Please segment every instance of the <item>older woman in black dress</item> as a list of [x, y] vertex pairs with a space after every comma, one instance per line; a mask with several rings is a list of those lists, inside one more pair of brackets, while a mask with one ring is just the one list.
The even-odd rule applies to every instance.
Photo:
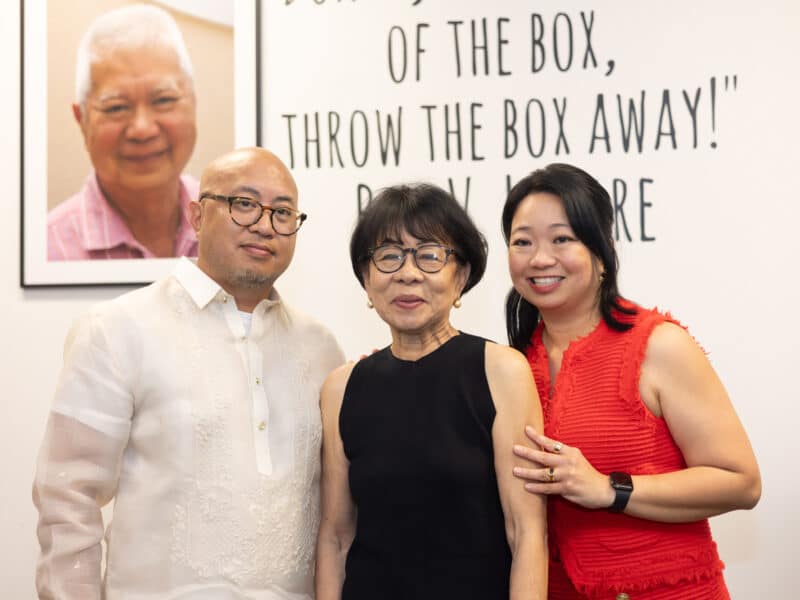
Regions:
[[546, 591], [545, 504], [541, 496], [529, 495], [513, 479], [514, 459], [508, 449], [523, 439], [524, 424], [530, 420], [541, 427], [541, 408], [528, 364], [519, 352], [458, 331], [450, 322], [450, 308], [460, 306], [460, 297], [480, 280], [486, 265], [486, 244], [465, 211], [444, 191], [431, 185], [390, 187], [377, 196], [361, 216], [351, 239], [351, 259], [356, 276], [368, 294], [369, 304], [389, 326], [392, 344], [368, 357], [332, 372], [323, 388], [321, 402], [323, 425], [322, 519], [317, 543], [317, 600], [394, 599], [545, 599]]

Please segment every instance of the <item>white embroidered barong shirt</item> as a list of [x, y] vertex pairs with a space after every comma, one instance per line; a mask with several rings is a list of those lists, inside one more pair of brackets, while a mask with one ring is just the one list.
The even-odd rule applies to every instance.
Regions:
[[[34, 500], [40, 512], [38, 532], [42, 552], [37, 571], [37, 588], [42, 599], [73, 600], [307, 600], [313, 596], [313, 560], [319, 514], [320, 388], [327, 374], [345, 359], [328, 329], [285, 305], [276, 293], [255, 307], [248, 334], [233, 298], [188, 259], [181, 259], [170, 277], [97, 306], [71, 329], [65, 348], [65, 361], [40, 455], [34, 485]], [[103, 525], [100, 508], [114, 498], [113, 518], [105, 533], [107, 550], [105, 574], [101, 576]]]

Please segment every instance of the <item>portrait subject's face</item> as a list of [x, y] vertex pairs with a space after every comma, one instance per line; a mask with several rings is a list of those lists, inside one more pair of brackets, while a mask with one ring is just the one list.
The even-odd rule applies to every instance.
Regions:
[[91, 67], [92, 86], [84, 107], [75, 106], [73, 110], [82, 130], [86, 147], [102, 188], [109, 194], [145, 191], [176, 183], [192, 153], [196, 141], [195, 98], [191, 83], [180, 68], [176, 53], [170, 48], [149, 47], [145, 48], [104, 50]]

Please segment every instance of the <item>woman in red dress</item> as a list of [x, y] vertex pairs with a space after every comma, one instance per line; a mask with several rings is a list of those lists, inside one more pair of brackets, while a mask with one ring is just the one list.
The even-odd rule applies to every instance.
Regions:
[[508, 247], [509, 268], [514, 287], [507, 298], [506, 315], [510, 343], [528, 356], [544, 409], [544, 433], [527, 428], [535, 447], [515, 446], [515, 453], [531, 461], [530, 468], [514, 468], [530, 493], [549, 494], [550, 599], [623, 598], [657, 600], [730, 598], [707, 518], [732, 510], [754, 507], [761, 494], [760, 474], [750, 443], [724, 388], [699, 345], [671, 315], [642, 307], [620, 296], [617, 285], [617, 258], [612, 239], [613, 211], [608, 192], [592, 177], [577, 167], [555, 163], [524, 178], [510, 192], [503, 211], [503, 228]]

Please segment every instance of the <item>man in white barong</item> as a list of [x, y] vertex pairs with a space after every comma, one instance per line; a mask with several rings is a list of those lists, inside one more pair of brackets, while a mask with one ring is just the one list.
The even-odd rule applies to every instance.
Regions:
[[[64, 363], [38, 463], [33, 495], [40, 514], [38, 529], [41, 552], [36, 581], [42, 600], [310, 600], [313, 593], [313, 557], [319, 515], [320, 387], [328, 372], [343, 362], [344, 356], [329, 330], [285, 304], [273, 285], [290, 264], [305, 215], [299, 211], [297, 187], [286, 166], [273, 154], [258, 147], [231, 152], [214, 161], [201, 177], [199, 198], [189, 205], [189, 216], [199, 241], [197, 262], [182, 257], [171, 276], [97, 306], [75, 324], [67, 339]], [[100, 509], [113, 498], [113, 518], [105, 529]], [[104, 571], [102, 545], [104, 530], [107, 548]]]

